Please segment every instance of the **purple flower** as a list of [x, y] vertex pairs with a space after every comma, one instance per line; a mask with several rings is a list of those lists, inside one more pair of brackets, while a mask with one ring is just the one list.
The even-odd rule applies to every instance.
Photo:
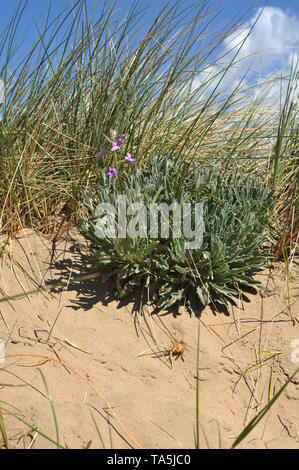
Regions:
[[[122, 134], [119, 140], [112, 142], [112, 146], [111, 151], [116, 151], [120, 150], [120, 148], [122, 144], [127, 138], [125, 134]], [[102, 136], [107, 139], [111, 141], [107, 135], [103, 133], [102, 132]], [[101, 154], [100, 156], [102, 156]]]
[[120, 150], [120, 145], [121, 147], [122, 141], [120, 140], [116, 141], [118, 142], [113, 142], [112, 146], [111, 151], [116, 151]]
[[134, 165], [136, 161], [137, 160], [133, 159], [130, 153], [127, 153], [126, 157], [125, 155], [125, 160], [126, 160]]
[[97, 155], [99, 158], [103, 156], [105, 153], [104, 151], [100, 151]]
[[118, 171], [114, 168], [109, 167], [109, 168], [106, 173], [107, 176], [109, 176], [109, 178], [114, 178], [116, 176], [117, 172]]

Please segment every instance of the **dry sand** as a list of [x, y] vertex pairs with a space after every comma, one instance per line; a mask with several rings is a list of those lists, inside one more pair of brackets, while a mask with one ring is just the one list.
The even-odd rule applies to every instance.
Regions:
[[[153, 308], [149, 304], [140, 309], [140, 293], [122, 304], [118, 301], [110, 284], [103, 284], [100, 278], [74, 283], [72, 278], [96, 271], [96, 267], [87, 264], [87, 245], [74, 234], [58, 242], [51, 260], [51, 241], [27, 229], [7, 245], [2, 236], [1, 281], [1, 296], [7, 296], [29, 291], [40, 284], [42, 278], [54, 281], [69, 281], [68, 285], [51, 293], [41, 292], [0, 303], [0, 338], [6, 343], [5, 358], [0, 365], [0, 405], [10, 448], [55, 448], [55, 445], [24, 424], [21, 419], [56, 441], [55, 423], [43, 377], [46, 381], [57, 418], [60, 444], [68, 448], [134, 448], [157, 449], [194, 448], [194, 431], [196, 411], [196, 369], [198, 320], [185, 313], [179, 316], [165, 311], [151, 315]], [[216, 314], [206, 307], [200, 318], [199, 411], [200, 429], [200, 444], [202, 448], [229, 448], [247, 423], [253, 418], [299, 366], [299, 355], [290, 343], [299, 338], [299, 326], [293, 324], [288, 307], [291, 303], [292, 313], [299, 318], [299, 262], [295, 259], [292, 265], [292, 276], [288, 290], [283, 263], [276, 263], [255, 277], [263, 282], [259, 294], [249, 294], [250, 302], [240, 302], [238, 308], [232, 308], [229, 316]], [[243, 448], [299, 448], [299, 375], [298, 373], [264, 418], [238, 447]], [[170, 351], [175, 341], [184, 354], [175, 356]]]

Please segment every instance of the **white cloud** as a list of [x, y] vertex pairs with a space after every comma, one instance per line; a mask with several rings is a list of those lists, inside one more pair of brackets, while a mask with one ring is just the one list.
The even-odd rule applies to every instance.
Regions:
[[[202, 96], [206, 98], [210, 94], [226, 68], [233, 59], [239, 48], [241, 47], [234, 61], [225, 74], [217, 90], [221, 92], [231, 92], [239, 85], [241, 90], [251, 86], [253, 96], [256, 90], [256, 96], [261, 95], [269, 87], [269, 103], [275, 101], [281, 90], [283, 95], [287, 87], [286, 77], [290, 74], [292, 61], [299, 63], [299, 18], [289, 11], [270, 6], [263, 9], [259, 8], [250, 20], [235, 32], [225, 39], [221, 53], [223, 59], [208, 67], [197, 76], [193, 83], [193, 89], [202, 85]], [[282, 81], [277, 81], [281, 75], [285, 77]], [[268, 86], [271, 81], [272, 85]]]
[[[252, 64], [257, 73], [262, 67], [263, 72], [272, 71], [276, 68], [281, 68], [288, 64], [290, 57], [299, 48], [299, 18], [287, 10], [285, 11], [280, 8], [268, 6], [263, 9], [259, 8], [251, 20], [244, 25], [241, 30], [235, 33], [224, 41], [226, 51], [240, 46], [243, 40], [245, 41], [237, 57], [242, 60], [242, 66]], [[245, 40], [245, 39], [249, 33], [249, 37]]]

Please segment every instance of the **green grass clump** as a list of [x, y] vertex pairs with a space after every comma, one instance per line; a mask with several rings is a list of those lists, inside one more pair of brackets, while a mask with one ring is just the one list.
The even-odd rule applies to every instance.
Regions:
[[[106, 279], [114, 275], [119, 296], [124, 298], [138, 286], [146, 287], [149, 293], [154, 299], [158, 307], [185, 306], [193, 314], [209, 304], [218, 309], [225, 308], [248, 287], [253, 287], [259, 283], [250, 277], [263, 267], [269, 255], [261, 248], [267, 240], [268, 221], [272, 195], [263, 184], [253, 177], [242, 178], [237, 172], [226, 177], [194, 162], [187, 163], [170, 157], [152, 158], [146, 168], [134, 167], [133, 171], [111, 179], [104, 174], [100, 179], [97, 191], [86, 193], [86, 204], [87, 212], [82, 216], [81, 231], [84, 236], [91, 241], [91, 247], [98, 264], [108, 269]], [[200, 224], [204, 223], [203, 242], [195, 249], [187, 249], [185, 244], [188, 240], [184, 236], [183, 217], [177, 220], [174, 212], [170, 210], [169, 231], [164, 233], [167, 213], [162, 213], [154, 235], [151, 220], [151, 205], [165, 203], [170, 207], [175, 201], [178, 205], [179, 213], [183, 215], [183, 205], [188, 202], [190, 206], [193, 229], [200, 230]], [[120, 237], [117, 228], [121, 212], [124, 217], [124, 211], [118, 209], [119, 196], [125, 196], [127, 207], [131, 203], [142, 203], [143, 207], [136, 207], [136, 213], [126, 214], [126, 233]], [[203, 204], [203, 218], [196, 226], [196, 203]], [[115, 232], [106, 232], [114, 209]], [[110, 204], [101, 214], [97, 208], [100, 203]], [[130, 236], [129, 231], [133, 222], [137, 228], [134, 236]]]
[[[96, 155], [104, 143], [102, 130], [119, 129], [130, 137], [127, 144], [135, 159], [147, 165], [148, 155], [175, 154], [183, 160], [195, 158], [202, 164], [214, 167], [215, 160], [224, 163], [224, 171], [237, 167], [245, 174], [252, 172], [262, 173], [270, 186], [269, 149], [265, 144], [274, 136], [282, 133], [272, 121], [273, 113], [265, 112], [263, 96], [254, 100], [252, 89], [242, 90], [240, 84], [224, 93], [220, 92], [221, 81], [236, 63], [237, 55], [245, 40], [223, 60], [219, 61], [219, 51], [224, 40], [232, 35], [242, 22], [242, 17], [217, 25], [217, 11], [211, 11], [206, 0], [187, 7], [180, 1], [164, 4], [153, 20], [147, 26], [141, 25], [145, 9], [132, 2], [123, 16], [116, 2], [100, 2], [90, 14], [86, 0], [78, 0], [71, 6], [53, 15], [50, 3], [44, 14], [28, 33], [32, 39], [31, 43], [26, 42], [21, 29], [27, 4], [21, 0], [6, 28], [0, 32], [0, 76], [4, 89], [0, 125], [0, 231], [13, 236], [25, 225], [48, 234], [60, 235], [62, 223], [76, 220], [78, 208], [82, 200], [82, 192], [96, 185], [98, 173], [108, 162], [98, 163]], [[207, 69], [215, 71], [213, 78], [205, 73]], [[278, 185], [276, 169], [273, 184]]]
[[[50, 3], [42, 24], [34, 23], [32, 44], [23, 49], [20, 33], [26, 2], [20, 2], [6, 28], [0, 32], [0, 76], [4, 85], [4, 102], [1, 110], [0, 131], [0, 198], [2, 210], [0, 217], [0, 230], [13, 235], [23, 226], [30, 226], [47, 233], [54, 233], [61, 218], [74, 219], [82, 193], [95, 182], [98, 169], [95, 156], [103, 142], [102, 129], [119, 128], [128, 133], [134, 144], [134, 154], [146, 160], [146, 149], [153, 151], [180, 149], [183, 154], [189, 153], [196, 122], [201, 121], [201, 133], [206, 133], [221, 111], [215, 108], [213, 112], [202, 101], [200, 113], [193, 92], [185, 88], [203, 62], [213, 55], [215, 49], [234, 25], [210, 32], [210, 23], [216, 15], [208, 12], [206, 1], [186, 8], [178, 2], [162, 6], [158, 14], [145, 29], [141, 21], [145, 9], [132, 2], [125, 16], [120, 16], [118, 2], [101, 2], [90, 16], [86, 0], [77, 0], [73, 6], [59, 12], [54, 19]], [[227, 108], [224, 99], [223, 111]]]

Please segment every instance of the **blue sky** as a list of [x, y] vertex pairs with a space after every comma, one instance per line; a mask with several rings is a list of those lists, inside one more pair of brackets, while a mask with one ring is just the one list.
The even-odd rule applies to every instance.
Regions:
[[[285, 15], [297, 17], [299, 22], [299, 0], [232, 0], [206, 0], [211, 10], [219, 9], [218, 22], [228, 20], [235, 15], [244, 14], [247, 10], [251, 10], [244, 16], [244, 21], [250, 21], [253, 17], [255, 12], [261, 7], [266, 5], [266, 8], [273, 8], [282, 11]], [[46, 10], [50, 4], [53, 17], [65, 7], [74, 4], [77, 0], [27, 0], [27, 6], [21, 23], [19, 29], [20, 33], [30, 27], [34, 26], [33, 17], [38, 23], [42, 17], [41, 12]], [[1, 0], [0, 31], [8, 24], [14, 10], [20, 2], [19, 0]], [[143, 19], [145, 26], [149, 24], [150, 17], [155, 17], [164, 3], [164, 0], [139, 0], [138, 5], [144, 5], [148, 8], [148, 12]], [[91, 11], [92, 5], [97, 4], [95, 12], [99, 12], [104, 3], [104, 0], [86, 0]], [[118, 0], [118, 8], [125, 13], [126, 8], [133, 2], [130, 0]], [[202, 0], [185, 0], [181, 2], [184, 7], [193, 4], [200, 4]], [[176, 0], [168, 0], [169, 5], [174, 5]], [[112, 4], [114, 0], [107, 0], [107, 4]], [[24, 4], [26, 0], [21, 0], [21, 4]]]
[[[299, 4], [298, 0], [268, 0], [267, 2], [259, 0], [255, 1], [247, 0], [211, 0], [208, 2], [212, 9], [217, 8], [221, 8], [223, 11], [220, 18], [228, 18], [239, 12], [244, 12], [251, 7], [255, 9], [266, 4], [273, 7], [280, 8], [285, 11], [290, 10], [299, 17]], [[22, 27], [27, 27], [31, 22], [31, 16], [39, 17], [38, 16], [41, 10], [51, 3], [53, 6], [53, 11], [58, 11], [65, 5], [69, 5], [75, 2], [72, 0], [43, 0], [28, 0], [27, 13]], [[0, 29], [2, 29], [8, 22], [15, 7], [19, 4], [19, 0], [2, 0], [1, 3]], [[165, 0], [154, 0], [152, 1], [141, 1], [138, 3], [150, 4], [153, 12], [158, 12]], [[199, 0], [185, 0], [184, 5], [195, 3], [199, 4]], [[128, 5], [130, 1], [124, 0], [119, 1], [119, 5], [124, 6]], [[91, 7], [95, 0], [87, 0], [88, 3]], [[99, 0], [98, 5], [104, 4], [103, 0]], [[174, 1], [170, 1], [169, 4], [174, 4]], [[249, 12], [247, 19], [252, 15]]]
[[[246, 35], [260, 11], [261, 7], [266, 7], [239, 55], [240, 61], [238, 65], [232, 69], [223, 81], [221, 87], [225, 89], [238, 83], [247, 68], [250, 68], [250, 72], [244, 80], [244, 84], [252, 83], [253, 77], [258, 75], [265, 80], [283, 68], [286, 73], [289, 69], [292, 57], [296, 52], [298, 58], [299, 34], [299, 0], [270, 0], [266, 1], [232, 0], [209, 0], [208, 4], [211, 11], [217, 8], [222, 10], [217, 17], [216, 24], [230, 19], [235, 15], [239, 16], [250, 9], [244, 18], [244, 27], [222, 43], [222, 52], [227, 53], [227, 59], [232, 58], [231, 48], [237, 46]], [[19, 27], [19, 38], [30, 27], [32, 32], [22, 43], [21, 52], [29, 50], [36, 32], [33, 17], [38, 22], [43, 23], [41, 11], [46, 11], [48, 6], [52, 5], [52, 18], [54, 18], [63, 7], [73, 4], [76, 0], [28, 0], [27, 8]], [[1, 0], [0, 33], [9, 22], [15, 8], [19, 4], [19, 0]], [[138, 5], [149, 6], [148, 12], [142, 18], [145, 31], [150, 22], [150, 18], [155, 16], [165, 2], [161, 0], [139, 0]], [[96, 2], [95, 20], [105, 1], [86, 0], [89, 8]], [[132, 3], [128, 0], [120, 0], [118, 4], [119, 14], [123, 15], [127, 7]], [[181, 5], [185, 6], [193, 4], [199, 4], [201, 0], [184, 0]], [[196, 85], [205, 78], [202, 74], [197, 77]], [[215, 68], [209, 67], [205, 73], [215, 73]], [[0, 69], [4, 59], [0, 55]], [[168, 0], [170, 5], [175, 4], [175, 0]], [[107, 0], [107, 4], [111, 4], [113, 0]]]

